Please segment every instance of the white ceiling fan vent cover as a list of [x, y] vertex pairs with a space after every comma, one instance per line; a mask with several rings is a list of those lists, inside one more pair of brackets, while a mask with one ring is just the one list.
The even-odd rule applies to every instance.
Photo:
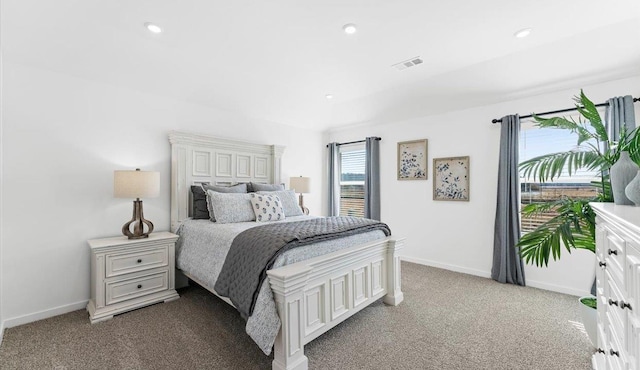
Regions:
[[418, 56], [411, 58], [404, 61], [399, 62], [392, 65], [392, 67], [398, 70], [403, 70], [423, 63], [423, 60]]

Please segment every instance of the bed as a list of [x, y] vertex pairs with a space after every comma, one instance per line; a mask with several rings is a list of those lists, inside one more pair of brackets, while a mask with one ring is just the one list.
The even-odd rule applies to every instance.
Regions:
[[[247, 319], [247, 332], [267, 355], [273, 343], [273, 369], [308, 369], [308, 361], [303, 346], [381, 297], [387, 305], [398, 305], [403, 299], [400, 282], [400, 263], [398, 251], [403, 245], [403, 239], [388, 237], [375, 231], [335, 240], [322, 242], [325, 254], [318, 254], [318, 244], [285, 252], [267, 273], [268, 277], [260, 289], [253, 313]], [[281, 162], [284, 146], [257, 144], [174, 131], [169, 136], [171, 147], [171, 229], [182, 234], [176, 254], [176, 286], [184, 285], [180, 275], [189, 278], [215, 294], [214, 283], [220, 266], [215, 253], [227, 254], [224, 246], [216, 252], [208, 251], [204, 243], [193, 240], [207, 237], [225, 246], [239, 232], [255, 226], [256, 222], [246, 222], [218, 225], [207, 220], [191, 220], [192, 204], [190, 193], [191, 186], [206, 183], [218, 185], [230, 185], [241, 183], [281, 184]], [[286, 218], [286, 223], [312, 218], [304, 215]], [[227, 303], [232, 304], [228, 298], [220, 297]]]

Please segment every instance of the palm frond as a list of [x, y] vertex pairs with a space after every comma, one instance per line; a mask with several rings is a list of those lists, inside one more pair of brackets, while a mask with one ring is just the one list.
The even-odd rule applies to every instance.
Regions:
[[542, 203], [531, 203], [526, 205], [522, 207], [521, 212], [522, 216], [526, 217], [530, 217], [534, 216], [551, 211], [555, 211], [558, 207], [562, 205], [562, 200], [555, 201], [551, 201]]
[[575, 97], [576, 107], [578, 111], [589, 123], [594, 129], [598, 137], [598, 141], [603, 141], [605, 142], [609, 140], [607, 132], [596, 106], [584, 93], [581, 89], [580, 97]]
[[545, 118], [533, 114], [533, 118], [537, 123], [537, 127], [544, 128], [565, 129], [578, 134], [578, 145], [593, 138], [596, 139], [598, 138], [590, 132], [580, 123], [576, 122], [572, 119], [567, 119], [563, 117], [559, 117]]
[[574, 202], [570, 200], [565, 205], [560, 207], [558, 215], [547, 221], [534, 230], [522, 236], [518, 245], [520, 255], [526, 263], [534, 263], [538, 266], [548, 266], [550, 257], [556, 260], [560, 258], [563, 245], [570, 254], [573, 248], [590, 250], [595, 253], [595, 215], [587, 202]]
[[548, 154], [529, 159], [519, 164], [519, 168], [521, 175], [525, 178], [532, 178], [544, 182], [551, 181], [559, 177], [565, 170], [570, 176], [580, 169], [591, 170], [600, 170], [604, 163], [600, 155], [589, 151], [568, 151]]

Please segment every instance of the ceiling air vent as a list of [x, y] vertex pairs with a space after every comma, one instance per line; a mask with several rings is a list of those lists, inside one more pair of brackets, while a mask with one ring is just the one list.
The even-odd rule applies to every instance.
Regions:
[[398, 70], [403, 70], [407, 68], [415, 66], [420, 64], [424, 61], [418, 56], [392, 65], [392, 67], [397, 69]]

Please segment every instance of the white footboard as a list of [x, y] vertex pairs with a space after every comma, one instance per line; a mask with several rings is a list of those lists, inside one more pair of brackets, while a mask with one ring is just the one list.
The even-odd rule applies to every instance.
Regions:
[[400, 262], [397, 251], [402, 248], [405, 239], [395, 239], [388, 238], [335, 252], [330, 254], [267, 271], [275, 299], [282, 326], [274, 345], [274, 354], [273, 369], [284, 370], [302, 370], [308, 368], [308, 361], [304, 353], [304, 345], [359, 311], [381, 297], [386, 304], [397, 305], [402, 301]]

